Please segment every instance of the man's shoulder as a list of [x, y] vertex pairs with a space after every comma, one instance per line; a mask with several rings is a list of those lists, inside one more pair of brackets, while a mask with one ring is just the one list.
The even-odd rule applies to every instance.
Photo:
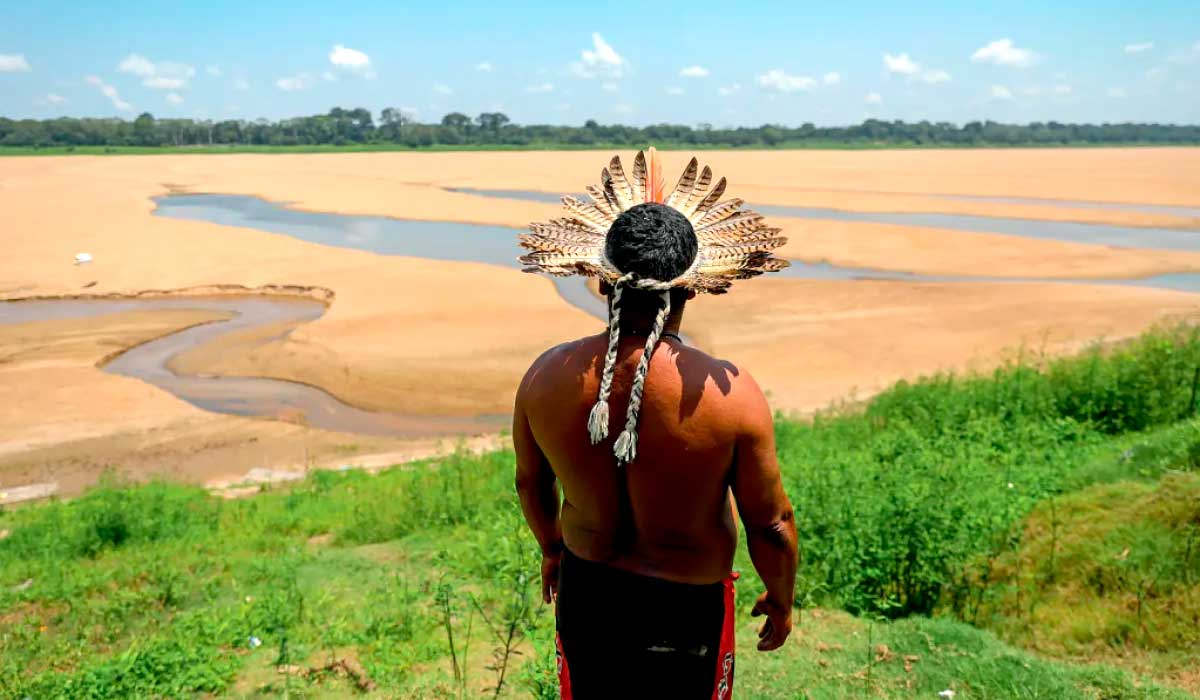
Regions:
[[589, 336], [560, 343], [545, 350], [533, 361], [526, 372], [521, 384], [521, 391], [527, 390], [537, 381], [553, 377], [555, 373], [575, 364], [584, 355], [594, 355], [595, 351], [590, 346], [595, 344], [597, 336]]

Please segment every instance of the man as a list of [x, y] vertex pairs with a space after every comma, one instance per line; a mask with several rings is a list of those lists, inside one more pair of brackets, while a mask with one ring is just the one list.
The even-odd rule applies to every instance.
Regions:
[[751, 558], [766, 587], [751, 614], [766, 615], [757, 649], [767, 651], [781, 647], [791, 631], [796, 552], [795, 525], [776, 462], [771, 412], [750, 374], [687, 345], [678, 333], [684, 306], [698, 291], [721, 293], [735, 280], [787, 266], [769, 252], [786, 242], [737, 200], [720, 202], [724, 179], [709, 193], [710, 169], [699, 174], [693, 158], [675, 190], [665, 196], [653, 148], [648, 159], [639, 152], [629, 180], [616, 157], [602, 173], [602, 188], [588, 188], [594, 202], [563, 198], [571, 217], [533, 226], [520, 242], [533, 252], [521, 258], [530, 271], [598, 276], [611, 305], [608, 332], [553, 347], [534, 362], [517, 391], [513, 435], [517, 459], [516, 483], [525, 517], [543, 552], [542, 581], [544, 601], [556, 600], [560, 683], [563, 698], [729, 698], [733, 690], [733, 560], [736, 543], [735, 506], [745, 528]]

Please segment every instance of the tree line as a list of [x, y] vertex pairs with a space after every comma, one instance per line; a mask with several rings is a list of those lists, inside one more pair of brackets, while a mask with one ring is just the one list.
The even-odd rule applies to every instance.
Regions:
[[591, 119], [581, 126], [517, 125], [500, 112], [484, 112], [473, 118], [457, 111], [446, 115], [437, 123], [420, 123], [396, 108], [383, 109], [377, 120], [366, 108], [335, 108], [324, 114], [274, 120], [238, 120], [162, 119], [145, 112], [131, 121], [115, 118], [0, 119], [0, 146], [35, 148], [90, 146], [188, 147], [225, 146], [343, 146], [377, 144], [417, 148], [437, 146], [567, 147], [656, 145], [662, 147], [779, 147], [813, 145], [977, 146], [992, 145], [1200, 144], [1200, 126], [1145, 123], [1066, 124], [1053, 121], [1017, 125], [977, 120], [960, 125], [948, 122], [867, 120], [855, 126], [819, 127], [812, 123], [790, 126], [767, 124], [755, 127], [715, 128], [711, 124], [686, 125], [662, 124], [645, 126], [605, 125]]

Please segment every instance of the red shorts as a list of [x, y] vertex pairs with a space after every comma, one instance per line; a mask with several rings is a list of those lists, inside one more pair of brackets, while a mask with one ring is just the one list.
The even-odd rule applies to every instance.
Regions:
[[557, 592], [557, 658], [561, 695], [564, 700], [587, 700], [591, 698], [672, 698], [706, 700], [731, 698], [734, 674], [734, 573], [719, 583], [704, 585], [684, 584], [636, 574], [578, 558], [568, 551], [563, 556]]

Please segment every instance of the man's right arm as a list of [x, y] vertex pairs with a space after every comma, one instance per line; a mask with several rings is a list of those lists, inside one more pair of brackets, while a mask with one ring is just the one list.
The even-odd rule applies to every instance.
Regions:
[[768, 651], [781, 647], [791, 631], [797, 557], [797, 537], [792, 509], [782, 485], [775, 449], [772, 415], [761, 390], [749, 375], [744, 373], [739, 381], [742, 397], [742, 425], [735, 448], [732, 487], [740, 516], [746, 531], [749, 552], [754, 566], [766, 586], [766, 590], [755, 605], [753, 616], [766, 615], [767, 619], [760, 631], [759, 651]]

